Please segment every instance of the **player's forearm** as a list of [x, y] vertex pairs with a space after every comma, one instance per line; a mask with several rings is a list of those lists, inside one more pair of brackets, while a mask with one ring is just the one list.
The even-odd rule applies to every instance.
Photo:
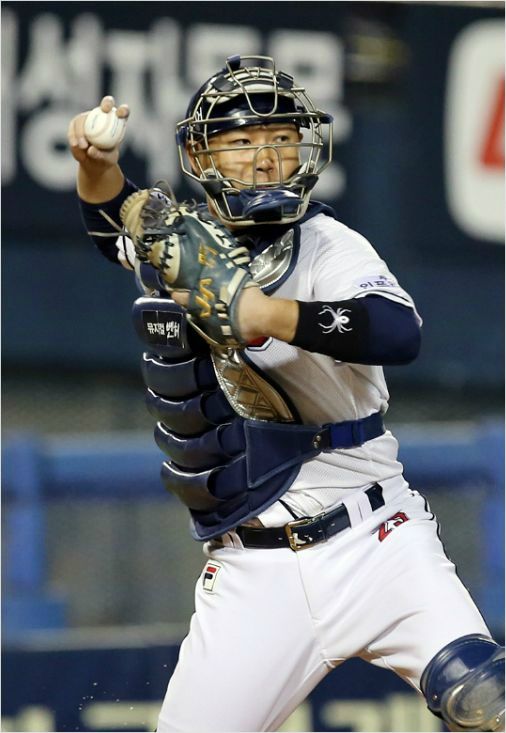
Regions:
[[239, 307], [239, 324], [241, 333], [245, 340], [249, 342], [261, 337], [270, 337], [289, 342], [294, 337], [298, 319], [298, 303], [294, 300], [289, 300], [271, 297], [264, 295], [259, 288], [247, 288], [242, 295]]
[[310, 303], [267, 297], [257, 289], [245, 290], [239, 309], [239, 323], [243, 337], [250, 342], [262, 336], [270, 336], [312, 352], [328, 355], [337, 360], [351, 363], [384, 365], [407, 364], [414, 360], [418, 354], [420, 346], [420, 330], [413, 309], [381, 297], [375, 296], [332, 303], [315, 302]]
[[122, 190], [124, 183], [124, 176], [121, 169], [118, 164], [107, 167], [98, 165], [93, 161], [84, 163], [80, 163], [78, 168], [77, 181], [77, 191], [79, 196], [82, 200], [93, 204], [106, 202], [115, 198]]
[[81, 198], [79, 200], [82, 218], [86, 230], [102, 254], [115, 263], [125, 264], [123, 256], [118, 256], [120, 252], [124, 254], [124, 246], [118, 248], [117, 243], [118, 232], [122, 229], [122, 222], [119, 214], [121, 206], [126, 198], [137, 190], [137, 186], [126, 178], [119, 193], [111, 199], [97, 203], [86, 201]]

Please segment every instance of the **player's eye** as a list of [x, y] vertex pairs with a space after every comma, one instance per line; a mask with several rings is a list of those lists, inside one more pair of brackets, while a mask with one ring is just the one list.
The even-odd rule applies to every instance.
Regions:
[[286, 143], [291, 142], [290, 137], [289, 135], [279, 135], [275, 137], [274, 142], [281, 143]]
[[250, 145], [251, 143], [250, 139], [248, 138], [234, 138], [233, 140], [229, 141], [230, 144], [234, 146], [238, 146]]

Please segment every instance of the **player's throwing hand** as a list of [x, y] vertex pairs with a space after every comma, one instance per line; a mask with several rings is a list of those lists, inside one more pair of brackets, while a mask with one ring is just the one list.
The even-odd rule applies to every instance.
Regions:
[[[79, 114], [71, 120], [67, 133], [69, 146], [73, 156], [79, 163], [84, 164], [88, 161], [93, 161], [105, 167], [117, 164], [119, 157], [119, 150], [121, 142], [124, 136], [125, 124], [129, 116], [130, 111], [127, 104], [122, 104], [116, 108], [114, 96], [108, 95], [102, 98], [99, 107]], [[109, 125], [106, 117], [110, 116]]]

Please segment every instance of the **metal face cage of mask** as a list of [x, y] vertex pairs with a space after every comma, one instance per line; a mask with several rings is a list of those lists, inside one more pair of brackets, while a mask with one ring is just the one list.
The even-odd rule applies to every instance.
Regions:
[[[301, 219], [307, 208], [311, 192], [321, 173], [330, 163], [332, 155], [332, 117], [316, 108], [302, 87], [296, 86], [292, 77], [276, 68], [272, 58], [264, 56], [234, 56], [227, 59], [225, 68], [205, 82], [191, 100], [185, 119], [176, 125], [179, 156], [183, 172], [203, 186], [222, 222], [239, 226], [248, 226], [261, 223], [289, 223]], [[300, 141], [257, 145], [229, 146], [212, 137], [219, 133], [255, 125], [273, 124], [292, 125], [304, 135]], [[214, 163], [213, 152], [252, 150], [252, 179], [246, 180], [223, 175]], [[275, 182], [256, 182], [256, 163], [261, 152], [269, 150], [279, 174]], [[286, 147], [296, 151], [299, 162], [295, 171], [284, 181], [282, 173], [282, 161]]]

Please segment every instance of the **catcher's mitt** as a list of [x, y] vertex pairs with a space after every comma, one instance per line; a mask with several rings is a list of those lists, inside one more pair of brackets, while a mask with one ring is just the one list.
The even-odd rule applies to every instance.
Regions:
[[248, 268], [250, 257], [247, 248], [239, 246], [229, 231], [215, 220], [197, 209], [195, 205], [183, 203], [178, 205], [159, 188], [136, 191], [123, 202], [119, 215], [132, 240], [139, 258], [148, 261], [159, 270], [169, 291], [178, 290], [189, 290], [188, 321], [211, 345], [223, 347], [241, 347], [245, 345], [240, 336], [236, 314], [239, 295], [246, 287], [258, 287], [251, 277]]

